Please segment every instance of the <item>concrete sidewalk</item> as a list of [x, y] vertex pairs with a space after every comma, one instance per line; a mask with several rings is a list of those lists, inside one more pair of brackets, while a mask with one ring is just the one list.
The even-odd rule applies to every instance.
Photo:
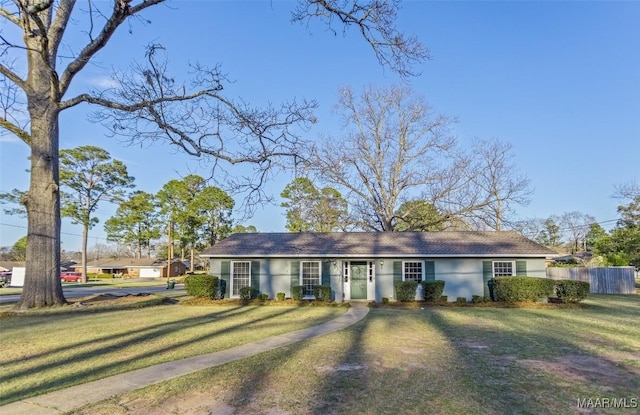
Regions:
[[19, 401], [0, 407], [0, 415], [52, 415], [67, 412], [91, 403], [100, 401], [122, 393], [205, 369], [221, 365], [314, 337], [334, 332], [352, 325], [366, 316], [369, 310], [367, 303], [352, 303], [348, 311], [342, 316], [323, 324], [305, 329], [263, 339], [258, 341], [217, 352], [170, 362], [129, 372]]

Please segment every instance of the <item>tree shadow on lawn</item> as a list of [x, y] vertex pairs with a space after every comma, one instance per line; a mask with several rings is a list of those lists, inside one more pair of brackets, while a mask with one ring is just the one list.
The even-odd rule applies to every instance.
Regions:
[[[414, 310], [373, 310], [364, 320], [344, 330], [280, 349], [265, 359], [252, 358], [242, 362], [247, 369], [237, 374], [221, 395], [226, 404], [243, 413], [271, 413], [312, 414], [360, 414], [365, 413], [388, 414], [445, 414], [478, 412], [480, 407], [486, 413], [504, 413], [489, 400], [485, 400], [480, 389], [469, 375], [467, 366], [455, 348], [447, 347], [450, 342], [442, 333]], [[219, 384], [211, 389], [220, 392]]]
[[[163, 333], [172, 332], [179, 329], [191, 328], [203, 324], [207, 324], [213, 321], [220, 321], [226, 318], [233, 317], [245, 312], [249, 311], [238, 306], [228, 309], [209, 313], [199, 316], [172, 322], [162, 322], [154, 325], [148, 326], [143, 330], [134, 329], [120, 333], [119, 337], [126, 337], [131, 335], [142, 336], [146, 333]], [[21, 358], [15, 358], [9, 361], [4, 362], [0, 362], [0, 368], [10, 367], [18, 363], [29, 361], [78, 348], [97, 343], [109, 342], [115, 338], [111, 334], [103, 336], [73, 343], [69, 343], [57, 348], [49, 348], [41, 353], [29, 354]], [[68, 314], [60, 316], [57, 314], [54, 316], [38, 316], [41, 320], [40, 324], [51, 324], [53, 319], [59, 322], [61, 320], [67, 320], [73, 317], [77, 319], [81, 315], [69, 316]], [[34, 316], [27, 316], [31, 319], [24, 323], [32, 329]], [[113, 346], [106, 346], [94, 353], [98, 353], [109, 350]], [[4, 375], [0, 375], [0, 381], [6, 380], [10, 376]], [[22, 331], [25, 327], [18, 327]], [[40, 365], [39, 370], [45, 368]], [[114, 312], [123, 310], [112, 310]], [[7, 330], [6, 325], [4, 330]]]
[[[428, 310], [425, 316], [430, 325], [442, 331], [449, 339], [463, 361], [468, 374], [486, 398], [481, 406], [481, 413], [493, 413], [488, 407], [497, 409], [496, 413], [554, 413], [561, 414], [581, 412], [577, 402], [581, 399], [593, 399], [605, 397], [623, 399], [638, 398], [637, 392], [640, 388], [640, 378], [633, 367], [595, 353], [587, 348], [589, 337], [582, 334], [598, 335], [597, 329], [586, 326], [579, 332], [567, 331], [563, 315], [574, 310], [556, 310], [556, 316], [537, 310], [519, 310], [483, 309], [479, 318], [475, 312], [470, 319], [462, 309], [447, 313], [437, 310]], [[498, 322], [502, 324], [485, 324], [489, 322]], [[620, 409], [611, 409], [614, 413]]]
[[[575, 340], [563, 330], [561, 319], [534, 310], [484, 309], [479, 313], [470, 308], [429, 308], [425, 310], [375, 309], [362, 321], [344, 330], [282, 348], [265, 356], [247, 359], [227, 369], [235, 374], [220, 375], [229, 381], [208, 385], [229, 408], [243, 413], [344, 414], [374, 413], [379, 414], [433, 414], [578, 413], [578, 399], [605, 397], [636, 398], [640, 385], [639, 377], [623, 365], [585, 350], [582, 338]], [[209, 383], [214, 378], [210, 373], [199, 382]]]
[[[38, 375], [38, 381], [29, 386], [10, 391], [4, 388], [1, 405], [6, 404], [27, 397], [98, 379], [119, 373], [132, 362], [139, 361], [147, 353], [159, 354], [216, 337], [246, 331], [253, 325], [260, 323], [267, 323], [271, 320], [294, 312], [296, 308], [284, 308], [266, 317], [252, 320], [250, 324], [241, 324], [213, 331], [196, 339], [187, 339], [177, 342], [171, 342], [165, 346], [158, 348], [152, 348], [153, 342], [160, 339], [164, 336], [201, 325], [218, 322], [224, 317], [236, 317], [240, 314], [248, 314], [256, 308], [246, 307], [240, 309], [235, 307], [230, 310], [218, 311], [201, 316], [181, 320], [169, 323], [160, 323], [149, 327], [143, 330], [132, 330], [124, 333], [117, 339], [107, 336], [70, 346], [75, 348], [92, 343], [108, 343], [87, 352], [74, 353], [65, 358], [57, 359], [53, 362], [42, 364], [32, 357], [26, 360], [33, 363], [26, 367], [16, 371], [6, 370], [0, 377], [0, 383], [9, 379], [14, 380], [19, 377], [28, 378]], [[58, 368], [111, 352], [115, 349], [120, 349], [137, 345], [141, 347], [150, 346], [140, 352], [126, 358], [102, 359], [99, 364], [84, 368], [64, 376], [52, 377], [47, 377], [46, 372]], [[148, 366], [148, 363], [126, 369], [131, 370]], [[217, 350], [202, 350], [203, 355]], [[49, 356], [51, 352], [40, 354], [39, 357]], [[55, 350], [58, 354], [68, 348]], [[318, 322], [312, 324], [318, 324], [325, 320], [319, 318]], [[281, 325], [274, 321], [268, 325]], [[162, 362], [153, 362], [157, 364]]]
[[[566, 328], [565, 313], [583, 310], [559, 310], [426, 307], [422, 309], [373, 309], [365, 319], [348, 328], [224, 365], [185, 376], [112, 399], [100, 405], [124, 411], [115, 413], [146, 412], [174, 407], [180, 413], [199, 414], [217, 413], [280, 414], [478, 414], [560, 414], [594, 412], [590, 409], [578, 409], [578, 399], [616, 398], [621, 399], [637, 398], [640, 380], [623, 362], [606, 358], [590, 349], [585, 333], [600, 334], [598, 326], [593, 328], [587, 325], [576, 335], [575, 327]], [[620, 408], [598, 408], [598, 413], [621, 413]], [[102, 407], [98, 405], [86, 408], [83, 413], [90, 413]]]

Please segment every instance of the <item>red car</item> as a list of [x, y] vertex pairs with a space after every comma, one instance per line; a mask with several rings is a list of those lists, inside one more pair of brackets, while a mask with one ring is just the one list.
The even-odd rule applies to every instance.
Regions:
[[77, 282], [81, 282], [82, 278], [82, 274], [78, 272], [62, 272], [60, 276], [62, 282], [68, 282], [72, 281]]

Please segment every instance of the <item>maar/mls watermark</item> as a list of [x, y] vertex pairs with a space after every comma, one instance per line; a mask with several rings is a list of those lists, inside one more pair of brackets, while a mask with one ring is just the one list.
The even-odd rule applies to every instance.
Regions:
[[635, 409], [640, 407], [638, 397], [615, 398], [611, 397], [598, 397], [596, 398], [578, 398], [577, 404], [578, 408], [599, 408], [622, 409]]

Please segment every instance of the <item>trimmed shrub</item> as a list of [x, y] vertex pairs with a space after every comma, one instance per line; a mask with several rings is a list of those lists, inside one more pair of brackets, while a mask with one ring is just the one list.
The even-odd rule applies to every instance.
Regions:
[[526, 277], [499, 277], [494, 279], [494, 295], [497, 301], [512, 302], [535, 302], [541, 298], [548, 297], [554, 292], [555, 281], [550, 279], [524, 276]]
[[260, 301], [267, 301], [269, 298], [268, 294], [265, 293], [261, 293], [257, 295], [257, 299]]
[[467, 300], [466, 297], [457, 297], [456, 299], [456, 303], [459, 304], [467, 304]]
[[439, 280], [433, 281], [422, 281], [421, 283], [423, 290], [423, 297], [425, 301], [430, 302], [435, 302], [439, 300], [442, 295], [443, 291], [444, 291], [445, 281]]
[[306, 290], [304, 286], [296, 286], [292, 287], [292, 298], [295, 300], [301, 300], [305, 297]]
[[446, 302], [444, 303], [448, 302], [448, 296], [444, 295], [442, 295], [439, 300], [439, 302]]
[[214, 298], [219, 281], [219, 277], [206, 274], [199, 274], [195, 275], [190, 275], [184, 278], [184, 284], [187, 295], [197, 297]]
[[286, 296], [287, 295], [283, 292], [278, 292], [276, 295], [277, 300], [280, 301], [284, 301]]
[[328, 302], [332, 301], [331, 300], [331, 288], [330, 286], [320, 285], [317, 285], [313, 286], [313, 294], [315, 299], [319, 301]]
[[388, 304], [389, 302], [389, 298], [385, 297], [382, 298], [382, 303], [384, 304]]
[[248, 286], [246, 287], [241, 287], [239, 291], [239, 295], [241, 300], [249, 300], [254, 299], [256, 298], [258, 294], [258, 290], [252, 287]]
[[556, 280], [556, 294], [559, 300], [563, 303], [576, 303], [584, 300], [590, 292], [590, 283], [581, 281], [571, 280]]
[[396, 297], [398, 301], [404, 302], [415, 301], [416, 293], [418, 282], [412, 281], [403, 281], [405, 282], [400, 282], [396, 284], [395, 289], [396, 287]]
[[477, 303], [481, 303], [485, 302], [485, 298], [484, 296], [476, 295], [472, 295], [472, 301], [470, 302], [477, 304]]

